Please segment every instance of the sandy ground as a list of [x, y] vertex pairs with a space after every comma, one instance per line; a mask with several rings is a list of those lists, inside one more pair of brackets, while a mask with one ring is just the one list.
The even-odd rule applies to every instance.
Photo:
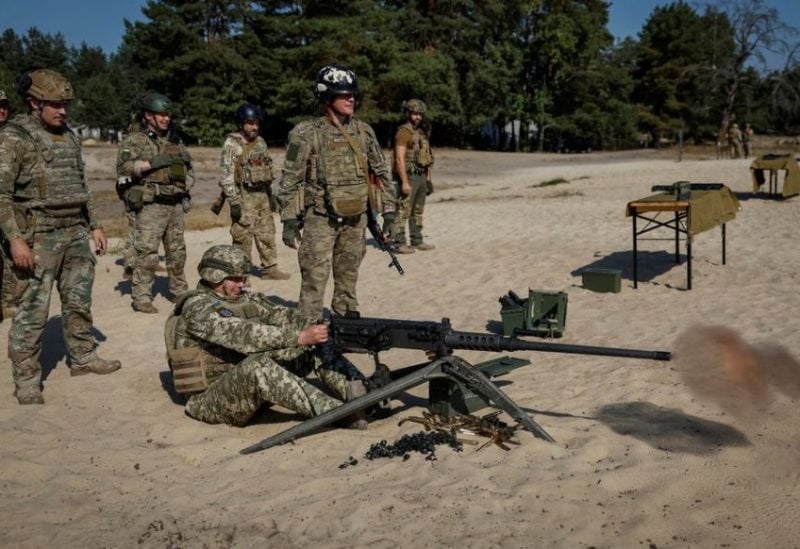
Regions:
[[[364, 315], [423, 320], [450, 318], [456, 330], [497, 331], [500, 319], [498, 298], [511, 289], [523, 295], [531, 288], [569, 293], [566, 343], [679, 351], [673, 362], [525, 352], [514, 354], [533, 363], [505, 376], [502, 388], [557, 440], [550, 444], [519, 430], [519, 446], [437, 450], [435, 462], [415, 453], [408, 459], [364, 459], [371, 444], [421, 430], [419, 425], [397, 421], [424, 412], [426, 390], [420, 387], [392, 402], [395, 413], [364, 431], [331, 430], [245, 457], [237, 451], [298, 423], [298, 417], [278, 410], [265, 411], [247, 428], [204, 425], [188, 418], [170, 396], [162, 330], [170, 304], [158, 294], [159, 316], [132, 314], [128, 283], [122, 281], [118, 255], [99, 258], [94, 291], [95, 324], [103, 355], [123, 360], [123, 370], [109, 377], [68, 377], [56, 297], [44, 339], [45, 406], [20, 408], [15, 402], [8, 362], [0, 379], [0, 433], [0, 546], [7, 547], [549, 547], [798, 547], [800, 494], [798, 430], [798, 329], [800, 253], [794, 239], [800, 219], [800, 197], [783, 202], [750, 197], [749, 161], [696, 158], [676, 162], [671, 154], [521, 155], [443, 151], [437, 157], [436, 191], [427, 208], [425, 232], [437, 250], [400, 257], [407, 275], [388, 270], [386, 257], [370, 245], [361, 272], [359, 295]], [[623, 215], [626, 202], [648, 195], [651, 185], [677, 181], [724, 182], [740, 195], [742, 209], [728, 227], [727, 265], [722, 266], [719, 228], [699, 235], [694, 244], [694, 288], [686, 292], [686, 268], [671, 264], [671, 235], [644, 244], [639, 289], [631, 287], [631, 221]], [[279, 262], [293, 277], [287, 281], [252, 280], [252, 288], [295, 304], [300, 280], [294, 251], [280, 245]], [[581, 287], [580, 269], [597, 265], [623, 270], [621, 294], [593, 293]], [[197, 282], [195, 266], [208, 245], [229, 242], [226, 228], [187, 233], [189, 284]], [[196, 210], [204, 210], [215, 193], [215, 153], [194, 151], [200, 159]], [[99, 149], [88, 154], [96, 194], [110, 193], [112, 150]], [[384, 360], [394, 369], [423, 360], [420, 352], [385, 352]], [[457, 354], [474, 363], [497, 355], [466, 351]], [[558, 186], [535, 186], [557, 177], [568, 180]], [[369, 373], [368, 356], [353, 359]], [[0, 340], [6, 341], [9, 323], [0, 324]], [[166, 292], [166, 280], [158, 279], [157, 292]], [[359, 463], [342, 468], [353, 457]]]

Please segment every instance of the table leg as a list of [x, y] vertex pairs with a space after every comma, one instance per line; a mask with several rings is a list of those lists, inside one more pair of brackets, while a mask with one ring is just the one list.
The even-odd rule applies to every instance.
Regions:
[[687, 257], [687, 289], [692, 290], [692, 242], [690, 205], [686, 211]]
[[633, 240], [633, 266], [632, 264], [634, 290], [638, 288], [638, 273], [637, 264], [638, 266], [637, 257], [637, 215], [635, 212], [632, 216]]
[[680, 216], [678, 212], [675, 212], [674, 216], [675, 216], [674, 220], [675, 226], [675, 260], [676, 264], [679, 264], [679, 241], [680, 243], [679, 234], [679, 222]]
[[726, 263], [726, 224], [722, 223], [721, 227], [722, 233], [722, 264], [725, 265]]

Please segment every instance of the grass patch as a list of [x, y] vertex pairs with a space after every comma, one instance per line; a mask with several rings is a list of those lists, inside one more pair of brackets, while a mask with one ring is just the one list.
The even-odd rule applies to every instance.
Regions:
[[529, 186], [529, 188], [539, 188], [544, 187], [553, 186], [569, 182], [570, 181], [562, 177], [555, 178], [538, 183]]
[[570, 197], [579, 196], [584, 196], [583, 192], [577, 190], [573, 191], [565, 189], [552, 194], [546, 195], [542, 198], [549, 199], [566, 198]]

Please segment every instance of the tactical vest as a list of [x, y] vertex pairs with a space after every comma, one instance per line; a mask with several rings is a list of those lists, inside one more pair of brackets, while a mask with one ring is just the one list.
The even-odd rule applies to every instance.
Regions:
[[149, 131], [144, 133], [147, 137], [151, 150], [151, 155], [141, 158], [148, 161], [158, 154], [164, 154], [170, 157], [172, 161], [171, 165], [147, 173], [142, 178], [141, 182], [159, 185], [158, 194], [167, 195], [183, 193], [186, 189], [186, 182], [188, 173], [183, 148], [179, 143], [174, 143], [158, 136]]
[[352, 137], [361, 148], [360, 154], [363, 158], [359, 159], [343, 133], [324, 117], [313, 122], [314, 134], [314, 147], [312, 158], [316, 158], [317, 166], [317, 182], [321, 188], [314, 201], [314, 209], [319, 213], [347, 217], [358, 216], [366, 212], [368, 198], [367, 175], [364, 168], [368, 165], [366, 153], [369, 146], [367, 135], [360, 122], [354, 121], [347, 130], [351, 132]]
[[267, 145], [259, 135], [254, 141], [248, 142], [239, 132], [228, 134], [228, 137], [237, 141], [243, 150], [234, 167], [234, 180], [237, 186], [248, 188], [257, 187], [263, 187], [273, 181], [274, 177], [271, 159], [268, 154]]
[[412, 135], [409, 145], [406, 149], [405, 156], [407, 170], [412, 171], [422, 171], [433, 164], [434, 160], [428, 139], [424, 132], [418, 128], [415, 129], [411, 123], [407, 123], [400, 127], [408, 128]]
[[36, 162], [16, 180], [14, 198], [16, 202], [24, 202], [27, 207], [55, 216], [71, 216], [81, 214], [83, 209], [89, 202], [90, 196], [84, 173], [84, 167], [79, 141], [72, 131], [68, 129], [62, 134], [53, 134], [47, 131], [38, 120], [29, 115], [19, 115], [9, 122], [7, 127], [16, 129], [33, 142], [36, 148]]
[[177, 326], [185, 304], [192, 297], [209, 294], [209, 298], [214, 299], [214, 310], [222, 316], [245, 319], [257, 317], [259, 313], [258, 305], [244, 299], [237, 301], [223, 301], [204, 289], [196, 289], [184, 293], [177, 299], [172, 313], [165, 323], [165, 345], [168, 363], [172, 374], [175, 391], [180, 394], [189, 394], [202, 392], [222, 375], [230, 370], [245, 357], [241, 354], [222, 347], [192, 341], [193, 345], [177, 348]]

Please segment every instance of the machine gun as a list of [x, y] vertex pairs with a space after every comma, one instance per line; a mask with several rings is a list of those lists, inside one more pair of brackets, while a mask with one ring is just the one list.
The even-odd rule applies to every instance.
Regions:
[[649, 359], [664, 361], [671, 360], [671, 352], [637, 350], [528, 341], [491, 334], [455, 331], [451, 327], [449, 319], [445, 318], [438, 322], [366, 318], [351, 313], [346, 316], [335, 316], [329, 321], [329, 353], [368, 353], [372, 355], [378, 367], [382, 366], [378, 358], [379, 353], [393, 348], [416, 349], [425, 351], [432, 360], [391, 372], [382, 386], [373, 386], [367, 394], [241, 450], [242, 454], [249, 454], [291, 441], [372, 406], [408, 389], [434, 379], [447, 378], [461, 384], [509, 414], [523, 428], [538, 438], [554, 443], [553, 438], [504, 393], [480, 370], [451, 353], [459, 349], [497, 352], [534, 351]]

